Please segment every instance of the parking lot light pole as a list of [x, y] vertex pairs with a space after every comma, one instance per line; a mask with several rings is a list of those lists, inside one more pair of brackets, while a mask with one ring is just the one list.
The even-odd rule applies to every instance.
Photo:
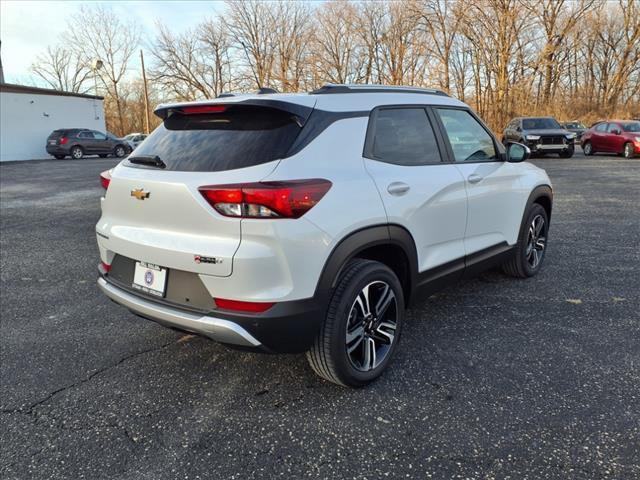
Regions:
[[143, 52], [141, 48], [140, 52], [143, 83], [144, 92], [145, 122], [145, 134], [149, 134], [150, 126], [149, 112], [148, 97], [148, 92], [146, 75], [144, 63]]

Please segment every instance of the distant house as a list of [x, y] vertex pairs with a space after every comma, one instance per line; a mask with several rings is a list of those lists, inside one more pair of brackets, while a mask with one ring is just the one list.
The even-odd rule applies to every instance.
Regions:
[[0, 161], [41, 159], [50, 158], [45, 149], [47, 137], [53, 130], [61, 128], [84, 128], [105, 131], [103, 97], [97, 96], [3, 83], [0, 83]]

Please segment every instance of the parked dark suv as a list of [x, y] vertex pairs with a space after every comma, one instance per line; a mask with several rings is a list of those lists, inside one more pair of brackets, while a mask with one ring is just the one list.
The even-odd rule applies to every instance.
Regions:
[[565, 158], [571, 158], [574, 152], [574, 145], [576, 134], [565, 129], [552, 117], [518, 117], [509, 122], [503, 133], [503, 142], [505, 145], [509, 142], [515, 142], [527, 145], [533, 153], [545, 154], [548, 153], [556, 153]]
[[120, 158], [131, 152], [131, 148], [127, 142], [123, 139], [118, 138], [109, 133], [104, 133], [94, 130], [74, 128], [76, 129], [59, 129], [51, 133], [47, 140], [46, 149], [48, 153], [58, 159], [62, 159], [67, 156], [75, 159], [79, 159], [86, 155], [92, 155], [96, 154], [103, 158], [109, 155], [113, 155]]

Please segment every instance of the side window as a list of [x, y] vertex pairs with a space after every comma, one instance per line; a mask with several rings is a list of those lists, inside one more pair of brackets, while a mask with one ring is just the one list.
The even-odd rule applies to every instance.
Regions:
[[608, 133], [612, 133], [615, 130], [622, 130], [620, 126], [617, 124], [613, 123], [609, 123], [607, 127], [607, 131]]
[[92, 139], [93, 137], [92, 133], [88, 131], [81, 131], [83, 132], [79, 132], [78, 137], [79, 138], [87, 139], [88, 138]]
[[437, 111], [443, 124], [453, 151], [454, 157], [456, 162], [464, 162], [495, 161], [499, 159], [496, 150], [493, 139], [477, 120], [467, 111], [454, 109], [438, 108]]
[[388, 163], [407, 166], [439, 163], [441, 159], [435, 135], [424, 108], [390, 108], [379, 110], [376, 115], [371, 152], [373, 158]]
[[603, 123], [597, 125], [595, 130], [599, 132], [604, 132], [607, 130], [607, 126], [608, 124], [603, 122]]
[[105, 134], [95, 131], [93, 133], [93, 137], [98, 140], [104, 140], [107, 138]]

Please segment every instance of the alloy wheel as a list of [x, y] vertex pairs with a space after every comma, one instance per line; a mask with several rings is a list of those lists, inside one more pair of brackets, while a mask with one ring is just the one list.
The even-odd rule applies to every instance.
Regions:
[[540, 264], [544, 255], [546, 244], [546, 235], [545, 220], [542, 215], [536, 215], [533, 219], [529, 227], [526, 251], [525, 251], [528, 264], [532, 269], [536, 269]]
[[584, 154], [587, 155], [587, 156], [591, 154], [591, 152], [592, 148], [590, 143], [587, 143], [584, 148]]
[[74, 148], [72, 152], [71, 151], [73, 159], [81, 159], [83, 154], [81, 149], [79, 148]]
[[627, 158], [631, 158], [633, 154], [633, 146], [629, 143], [628, 142], [625, 146], [624, 155]]
[[389, 353], [395, 337], [398, 319], [398, 310], [396, 297], [392, 288], [385, 281], [375, 281], [366, 285], [357, 296], [351, 307], [347, 323], [345, 343], [347, 355], [351, 364], [355, 369], [365, 372], [373, 370], [385, 360]]
[[125, 154], [124, 148], [122, 147], [117, 147], [115, 153], [117, 158], [123, 157]]

